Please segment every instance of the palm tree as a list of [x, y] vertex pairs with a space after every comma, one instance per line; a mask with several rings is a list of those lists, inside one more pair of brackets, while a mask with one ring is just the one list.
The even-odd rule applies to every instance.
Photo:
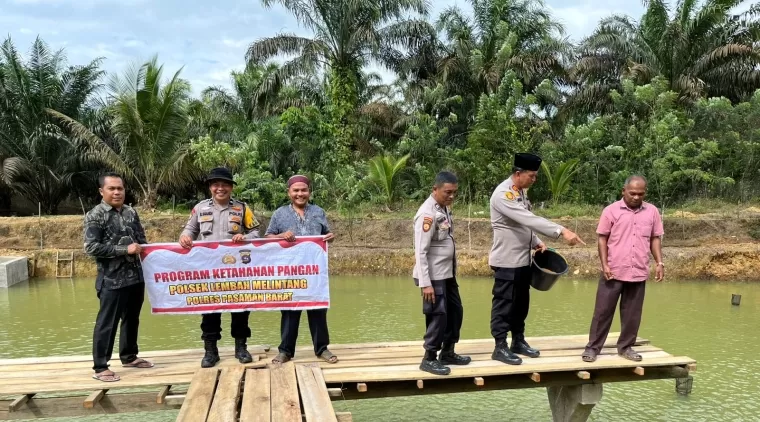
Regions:
[[329, 89], [328, 94], [336, 121], [343, 126], [348, 125], [348, 120], [359, 104], [361, 69], [372, 60], [390, 67], [396, 65], [400, 55], [396, 47], [414, 47], [415, 41], [430, 33], [430, 25], [423, 20], [404, 19], [410, 13], [426, 15], [428, 3], [424, 0], [370, 0], [364, 1], [342, 0], [261, 0], [265, 7], [280, 4], [293, 14], [301, 25], [314, 33], [313, 38], [301, 37], [291, 34], [283, 33], [256, 41], [248, 49], [247, 60], [256, 63], [263, 63], [279, 54], [293, 57], [280, 68], [277, 76], [281, 80], [289, 80], [296, 76], [311, 75], [321, 72], [328, 76]]
[[66, 57], [62, 50], [52, 52], [44, 41], [38, 38], [33, 43], [28, 60], [23, 63], [10, 37], [0, 47], [0, 174], [5, 184], [18, 194], [31, 201], [40, 203], [43, 211], [49, 214], [56, 214], [59, 203], [67, 197], [86, 164], [76, 152], [76, 146], [71, 137], [45, 110], [52, 109], [63, 115], [76, 119], [85, 111], [92, 95], [100, 86], [98, 82], [103, 73], [99, 68], [100, 60], [96, 59], [86, 65], [66, 67]]
[[74, 136], [86, 147], [87, 156], [121, 173], [131, 185], [137, 187], [141, 204], [148, 209], [155, 209], [159, 193], [191, 181], [198, 176], [197, 169], [193, 168], [189, 155], [189, 140], [186, 135], [188, 120], [187, 106], [189, 101], [190, 85], [179, 77], [181, 70], [176, 72], [167, 82], [162, 83], [163, 69], [155, 57], [140, 66], [129, 69], [122, 78], [114, 77], [109, 86], [110, 96], [109, 109], [112, 117], [111, 132], [117, 142], [116, 146], [97, 136], [83, 124], [60, 113], [51, 112], [67, 124]]
[[440, 63], [444, 80], [451, 80], [453, 84], [464, 83], [465, 88], [476, 88], [477, 93], [495, 93], [506, 70], [512, 70], [530, 93], [543, 79], [558, 79], [564, 77], [564, 67], [571, 57], [572, 47], [564, 33], [564, 27], [553, 19], [549, 11], [541, 0], [470, 0], [473, 8], [473, 20], [468, 19], [456, 6], [445, 10], [438, 18], [437, 27], [447, 38], [446, 53]]
[[744, 99], [760, 87], [760, 51], [756, 45], [760, 40], [760, 23], [757, 19], [760, 5], [754, 5], [747, 11], [739, 15], [732, 15], [731, 10], [741, 4], [743, 0], [706, 0], [700, 9], [697, 1], [679, 1], [673, 14], [664, 0], [645, 0], [647, 8], [639, 23], [627, 16], [611, 16], [601, 21], [594, 33], [581, 42], [580, 57], [572, 72], [579, 88], [569, 104], [582, 110], [602, 112], [610, 108], [609, 92], [613, 89], [620, 90], [622, 78], [629, 78], [640, 84], [646, 84], [656, 76], [661, 75], [668, 81], [670, 89], [678, 93], [682, 101], [689, 102], [704, 96], [724, 96], [734, 101]]
[[369, 179], [379, 187], [383, 194], [387, 211], [390, 210], [390, 206], [395, 202], [396, 198], [399, 177], [406, 165], [409, 156], [408, 154], [398, 159], [388, 155], [379, 155], [369, 160]]
[[548, 181], [552, 196], [552, 202], [556, 204], [561, 196], [569, 189], [572, 178], [578, 170], [577, 167], [580, 159], [572, 159], [568, 161], [560, 164], [553, 174], [545, 161], [541, 161], [541, 167]]

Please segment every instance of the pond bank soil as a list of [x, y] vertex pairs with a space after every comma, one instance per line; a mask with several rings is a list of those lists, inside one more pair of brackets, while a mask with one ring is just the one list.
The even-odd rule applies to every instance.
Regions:
[[[760, 242], [754, 239], [760, 231], [760, 221], [755, 215], [744, 218], [665, 218], [664, 251], [667, 277], [671, 279], [698, 279], [728, 281], [760, 281]], [[383, 218], [379, 219], [332, 219], [331, 223], [337, 239], [330, 246], [330, 273], [338, 275], [373, 275], [410, 276], [414, 260], [412, 246], [412, 219]], [[82, 216], [53, 216], [40, 219], [35, 217], [14, 217], [0, 218], [0, 255], [27, 255], [30, 259], [30, 273], [37, 277], [55, 277], [56, 250], [74, 250], [74, 276], [89, 277], [95, 274], [94, 262], [82, 252]], [[492, 272], [487, 263], [492, 237], [490, 222], [486, 219], [455, 219], [455, 237], [458, 249], [458, 276], [491, 276]], [[585, 248], [569, 247], [554, 241], [548, 241], [547, 245], [554, 247], [567, 259], [571, 267], [569, 276], [584, 277], [595, 277], [598, 272], [598, 262], [595, 244], [595, 230], [597, 218], [583, 218], [554, 220], [579, 234], [590, 246]], [[187, 215], [142, 214], [141, 217], [149, 242], [175, 242], [184, 225]], [[259, 218], [262, 234], [268, 222], [268, 218]]]

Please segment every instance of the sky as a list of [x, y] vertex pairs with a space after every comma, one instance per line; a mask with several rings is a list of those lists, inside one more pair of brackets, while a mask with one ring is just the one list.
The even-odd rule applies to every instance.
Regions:
[[[281, 6], [265, 9], [259, 0], [20, 0], [0, 0], [0, 35], [4, 38], [10, 36], [21, 53], [25, 55], [38, 35], [54, 49], [65, 49], [69, 64], [85, 64], [98, 57], [103, 58], [102, 68], [109, 73], [123, 73], [130, 65], [144, 62], [156, 54], [168, 76], [182, 68], [181, 77], [190, 81], [195, 95], [208, 86], [230, 87], [230, 71], [244, 68], [244, 55], [251, 42], [283, 32], [310, 35]], [[588, 1], [576, 0], [551, 0], [546, 2], [555, 17], [565, 25], [567, 34], [572, 40], [578, 40], [591, 33], [600, 19], [611, 14], [627, 14], [638, 19], [643, 11], [640, 1], [632, 0]], [[451, 6], [457, 6], [467, 12], [471, 11], [468, 0], [433, 0], [430, 17], [435, 18], [443, 10]], [[383, 69], [376, 67], [370, 70], [379, 72], [388, 83], [393, 79], [392, 75]]]

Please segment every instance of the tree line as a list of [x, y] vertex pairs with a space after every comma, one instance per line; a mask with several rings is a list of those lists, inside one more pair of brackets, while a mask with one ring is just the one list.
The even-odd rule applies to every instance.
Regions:
[[[286, 201], [285, 180], [294, 173], [308, 174], [313, 181], [314, 199], [327, 208], [348, 209], [369, 203], [388, 210], [427, 197], [435, 172], [447, 168], [460, 176], [460, 191], [469, 202], [485, 202], [496, 185], [510, 173], [513, 153], [528, 150], [544, 157], [543, 172], [531, 195], [537, 201], [603, 205], [617, 198], [623, 179], [634, 172], [648, 177], [652, 200], [669, 206], [701, 196], [743, 202], [760, 196], [760, 20], [760, 5], [734, 0], [678, 1], [647, 1], [642, 17], [612, 16], [601, 20], [592, 34], [576, 43], [570, 42], [563, 28], [540, 0], [470, 0], [472, 15], [453, 7], [431, 17], [425, 0], [262, 0], [263, 6], [282, 5], [313, 35], [309, 38], [282, 33], [254, 41], [244, 55], [245, 70], [231, 73], [231, 88], [206, 87], [197, 99], [180, 72], [169, 73], [155, 57], [115, 75], [105, 75], [100, 57], [87, 64], [68, 65], [64, 51], [54, 51], [39, 37], [23, 58], [10, 36], [0, 49], [0, 208], [17, 195], [42, 204], [44, 213], [55, 214], [63, 200], [79, 197], [90, 203], [96, 201], [95, 180], [100, 171], [113, 170], [123, 174], [136, 202], [149, 210], [172, 198], [191, 201], [204, 193], [203, 177], [208, 168], [224, 165], [236, 172], [236, 197], [269, 210]], [[365, 69], [374, 62], [397, 75], [391, 84]]]

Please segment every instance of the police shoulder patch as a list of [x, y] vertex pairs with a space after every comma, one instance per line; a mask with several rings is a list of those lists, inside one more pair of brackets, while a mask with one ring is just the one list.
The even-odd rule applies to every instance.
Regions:
[[514, 193], [510, 191], [507, 191], [505, 194], [505, 198], [510, 201], [514, 201], [516, 198]]
[[426, 217], [423, 217], [423, 230], [424, 232], [428, 232], [431, 228], [432, 227], [433, 219], [430, 217]]

